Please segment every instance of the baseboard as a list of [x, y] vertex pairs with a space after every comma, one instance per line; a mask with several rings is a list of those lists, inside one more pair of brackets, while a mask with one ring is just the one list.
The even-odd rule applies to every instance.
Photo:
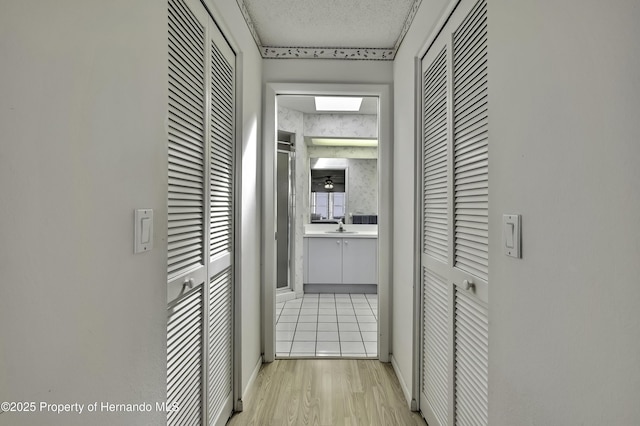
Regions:
[[245, 400], [247, 395], [249, 391], [253, 386], [258, 375], [263, 362], [262, 354], [258, 359], [258, 360], [253, 370], [245, 388], [243, 391], [242, 396], [242, 400]]
[[391, 359], [391, 363], [395, 373], [398, 379], [404, 395], [408, 406], [411, 407], [411, 403], [412, 399], [410, 390], [405, 381], [402, 375], [398, 366], [395, 358], [392, 353]]
[[304, 284], [304, 293], [334, 293], [338, 294], [355, 293], [377, 294], [377, 284]]
[[276, 292], [276, 303], [281, 303], [286, 301], [295, 299], [299, 296], [293, 291], [289, 290], [287, 291], [282, 291]]

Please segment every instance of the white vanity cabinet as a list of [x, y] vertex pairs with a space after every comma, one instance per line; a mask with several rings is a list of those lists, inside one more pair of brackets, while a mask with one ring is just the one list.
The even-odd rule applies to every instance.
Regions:
[[373, 284], [377, 283], [377, 239], [365, 238], [343, 238], [342, 257], [342, 284]]
[[342, 282], [342, 247], [343, 243], [342, 238], [308, 238], [308, 256], [305, 260], [308, 270], [308, 278], [307, 283], [318, 284], [338, 284]]
[[342, 237], [307, 237], [306, 241], [305, 254], [305, 284], [377, 284], [377, 238], [373, 237], [366, 238]]

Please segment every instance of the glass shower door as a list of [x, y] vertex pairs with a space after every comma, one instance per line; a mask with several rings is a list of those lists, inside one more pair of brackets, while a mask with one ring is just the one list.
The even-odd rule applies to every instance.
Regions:
[[277, 224], [276, 228], [277, 236], [277, 263], [276, 286], [277, 290], [281, 290], [290, 288], [291, 272], [291, 261], [292, 255], [291, 246], [291, 241], [293, 226], [293, 163], [294, 153], [291, 144], [286, 142], [278, 142], [277, 163]]

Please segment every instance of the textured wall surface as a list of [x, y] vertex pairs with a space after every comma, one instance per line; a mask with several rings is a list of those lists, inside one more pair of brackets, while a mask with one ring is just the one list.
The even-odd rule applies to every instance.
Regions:
[[378, 208], [378, 185], [377, 160], [363, 159], [350, 159], [348, 161], [348, 202], [349, 214], [361, 214], [372, 215], [377, 214]]
[[378, 128], [377, 115], [353, 114], [305, 114], [304, 121], [304, 135], [316, 137], [344, 137], [377, 138], [377, 132]]
[[324, 157], [329, 158], [351, 158], [374, 159], [378, 158], [378, 147], [348, 147], [326, 146], [307, 146], [308, 158], [320, 158]]

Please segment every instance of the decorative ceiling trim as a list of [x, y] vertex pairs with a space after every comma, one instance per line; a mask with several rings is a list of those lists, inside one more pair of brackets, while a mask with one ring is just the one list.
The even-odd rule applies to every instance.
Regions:
[[414, 0], [413, 4], [406, 18], [401, 32], [395, 44], [394, 49], [394, 57], [400, 46], [406, 34], [410, 28], [415, 17], [417, 13], [422, 0]]
[[364, 48], [315, 48], [293, 47], [276, 47], [266, 46], [261, 48], [261, 54], [263, 58], [268, 59], [338, 59], [361, 60], [393, 60], [395, 53], [394, 49]]
[[341, 48], [329, 47], [325, 48], [309, 47], [287, 47], [263, 46], [253, 20], [250, 15], [248, 9], [243, 0], [236, 0], [250, 32], [261, 54], [262, 58], [267, 59], [336, 59], [359, 60], [373, 60], [390, 61], [394, 60], [396, 54], [417, 13], [422, 0], [414, 0], [403, 26], [400, 34], [393, 48]]
[[255, 25], [243, 0], [236, 0], [250, 32], [260, 51], [262, 51], [262, 44], [259, 36], [256, 30]]

